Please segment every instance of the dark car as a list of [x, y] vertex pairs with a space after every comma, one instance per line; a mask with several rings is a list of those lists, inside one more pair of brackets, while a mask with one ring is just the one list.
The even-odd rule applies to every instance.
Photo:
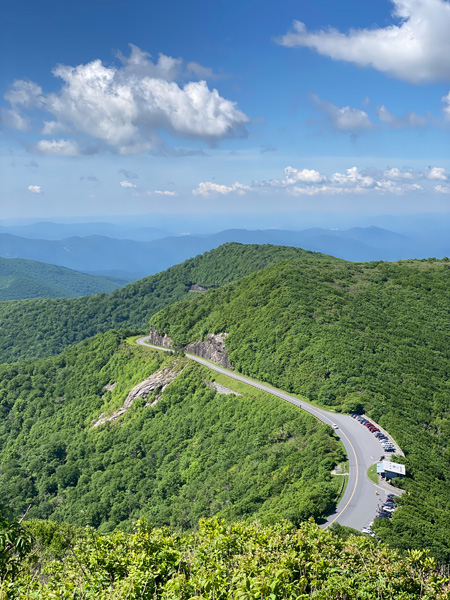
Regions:
[[394, 499], [392, 498], [397, 498], [398, 496], [394, 494], [390, 493], [392, 494], [388, 494], [387, 497], [387, 498]]

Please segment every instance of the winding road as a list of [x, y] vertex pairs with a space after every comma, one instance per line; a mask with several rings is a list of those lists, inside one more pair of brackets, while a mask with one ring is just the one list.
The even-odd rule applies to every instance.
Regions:
[[[325, 528], [335, 522], [359, 530], [368, 525], [376, 515], [378, 505], [385, 496], [385, 490], [371, 481], [367, 475], [368, 468], [379, 460], [384, 451], [378, 439], [365, 427], [358, 421], [347, 415], [327, 411], [316, 407], [287, 393], [228, 370], [195, 355], [186, 353], [186, 357], [199, 363], [217, 372], [271, 394], [304, 410], [328, 425], [336, 424], [339, 428], [334, 431], [340, 438], [345, 448], [349, 461], [349, 471], [347, 487], [333, 514], [329, 515], [327, 519], [323, 524]], [[157, 350], [172, 351], [172, 349], [153, 345], [147, 342], [148, 338], [144, 336], [136, 340], [137, 345], [146, 346]]]

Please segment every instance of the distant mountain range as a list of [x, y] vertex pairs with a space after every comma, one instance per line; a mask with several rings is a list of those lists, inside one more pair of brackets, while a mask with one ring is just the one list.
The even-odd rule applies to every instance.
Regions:
[[167, 237], [171, 232], [153, 227], [128, 227], [106, 222], [78, 223], [64, 223], [44, 222], [45, 221], [31, 224], [11, 226], [0, 226], [0, 233], [8, 233], [14, 235], [32, 239], [55, 240], [62, 240], [67, 238], [76, 236], [83, 237], [95, 235], [99, 235], [119, 239], [127, 239], [146, 242], [165, 237]]
[[[351, 261], [372, 261], [376, 260], [393, 261], [402, 259], [435, 257], [439, 258], [450, 255], [450, 238], [445, 230], [425, 234], [403, 235], [374, 226], [363, 228], [357, 227], [345, 230], [314, 228], [297, 231], [272, 229], [262, 230], [231, 229], [210, 235], [196, 236], [172, 236], [146, 241], [119, 239], [101, 235], [76, 236], [63, 239], [33, 239], [0, 232], [0, 255], [7, 258], [26, 258], [63, 266], [80, 271], [113, 276], [136, 278], [159, 272], [175, 264], [229, 242], [236, 242], [244, 244], [269, 244], [293, 246], [328, 254]], [[50, 231], [55, 224], [36, 223]], [[79, 227], [94, 224], [75, 224]]]
[[89, 275], [65, 268], [31, 260], [15, 258], [9, 259], [0, 258], [0, 301], [34, 298], [69, 298], [93, 294], [101, 292], [108, 293], [129, 283], [131, 280], [102, 276]]

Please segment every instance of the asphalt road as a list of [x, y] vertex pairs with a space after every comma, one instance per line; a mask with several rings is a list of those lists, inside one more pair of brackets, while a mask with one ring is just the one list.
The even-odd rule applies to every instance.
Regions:
[[[328, 425], [336, 424], [339, 428], [334, 431], [340, 438], [348, 455], [349, 463], [349, 472], [346, 490], [337, 507], [335, 513], [331, 514], [322, 526], [327, 527], [334, 522], [360, 530], [369, 524], [376, 515], [378, 505], [386, 496], [386, 491], [372, 482], [367, 475], [368, 468], [380, 459], [381, 455], [385, 453], [380, 443], [374, 435], [370, 433], [366, 427], [348, 415], [330, 412], [316, 407], [287, 393], [223, 368], [193, 354], [186, 354], [186, 357], [199, 363], [215, 371], [269, 393], [286, 401], [309, 413]], [[142, 337], [136, 340], [137, 344], [164, 351], [171, 351], [171, 349], [152, 345], [147, 342], [148, 337]]]

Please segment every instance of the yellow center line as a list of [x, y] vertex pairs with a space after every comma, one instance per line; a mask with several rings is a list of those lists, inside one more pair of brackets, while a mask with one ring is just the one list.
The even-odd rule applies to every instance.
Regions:
[[[332, 520], [328, 522], [327, 527], [339, 518], [348, 507], [356, 491], [359, 475], [359, 468], [356, 453], [353, 445], [348, 437], [342, 429], [339, 430], [348, 442], [354, 454], [356, 470], [356, 477], [354, 487], [351, 496], [344, 507]], [[326, 416], [323, 412], [319, 412], [313, 407], [305, 401], [303, 401], [308, 408], [305, 412], [308, 412], [319, 418], [318, 415], [333, 424], [333, 420]], [[250, 380], [243, 381], [237, 377], [234, 377], [235, 373], [225, 373], [229, 377], [261, 390], [257, 383]], [[262, 384], [266, 389], [262, 390], [272, 395], [286, 401], [286, 399], [276, 390], [271, 391], [269, 386]], [[186, 354], [186, 357], [197, 362], [200, 362], [195, 355]], [[213, 370], [215, 365], [211, 364], [211, 366], [202, 361], [201, 364]], [[144, 345], [156, 348], [164, 348], [143, 342]], [[288, 402], [299, 408], [303, 408], [300, 404], [298, 405], [294, 402]], [[235, 374], [245, 379], [245, 375]], [[285, 391], [284, 393], [289, 396]]]

